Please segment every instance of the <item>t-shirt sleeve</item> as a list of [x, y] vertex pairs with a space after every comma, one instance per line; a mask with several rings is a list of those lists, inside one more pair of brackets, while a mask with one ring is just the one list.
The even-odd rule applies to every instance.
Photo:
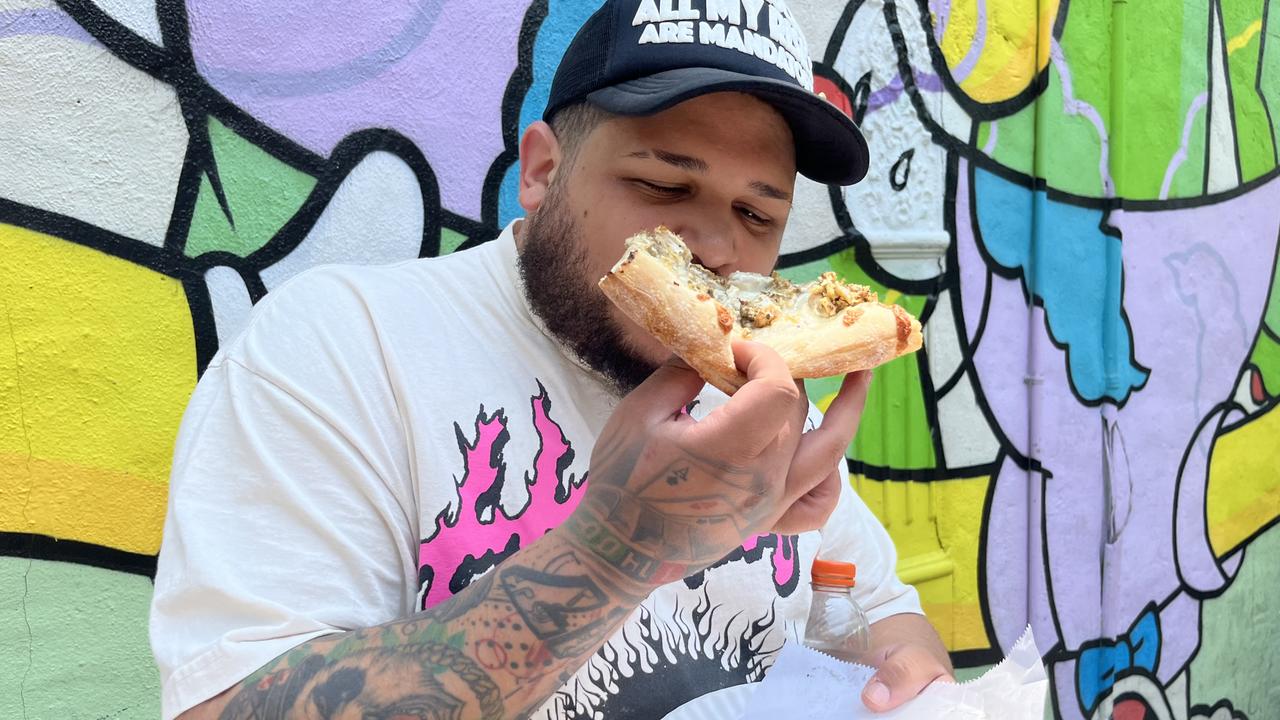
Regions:
[[[884, 527], [853, 489], [849, 482], [843, 482], [837, 507], [821, 531], [822, 540], [818, 558], [853, 563], [857, 566], [857, 577], [853, 595], [866, 614], [870, 624], [895, 614], [908, 613], [923, 614], [916, 589], [899, 580], [896, 569], [897, 557], [894, 544]], [[820, 422], [821, 416], [816, 409], [811, 408], [810, 417], [811, 425]], [[847, 468], [842, 460], [838, 469], [842, 476], [847, 477]]]
[[150, 638], [161, 676], [163, 717], [170, 718], [222, 692], [288, 650], [314, 637], [383, 623], [409, 613], [413, 600], [417, 539], [416, 501], [405, 458], [407, 453], [385, 370], [377, 370], [376, 332], [351, 289], [338, 278], [322, 275], [292, 281], [261, 303], [244, 334], [215, 358], [198, 384], [184, 416], [176, 446], [168, 508], [150, 618]]

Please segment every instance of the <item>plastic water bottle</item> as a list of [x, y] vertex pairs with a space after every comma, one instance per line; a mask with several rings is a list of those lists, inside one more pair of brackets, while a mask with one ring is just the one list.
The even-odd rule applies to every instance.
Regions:
[[846, 661], [859, 662], [870, 649], [870, 631], [865, 614], [852, 596], [852, 589], [856, 583], [856, 566], [851, 563], [815, 560], [812, 569], [812, 600], [805, 631], [804, 645]]

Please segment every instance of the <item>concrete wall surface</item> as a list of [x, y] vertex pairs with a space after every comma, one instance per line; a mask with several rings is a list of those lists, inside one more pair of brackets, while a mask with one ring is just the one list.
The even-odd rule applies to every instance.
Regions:
[[[1266, 0], [1099, 2], [1056, 0], [792, 0], [814, 56], [817, 88], [860, 122], [873, 150], [869, 178], [843, 191], [801, 181], [780, 264], [788, 276], [807, 279], [828, 268], [868, 285], [926, 320], [926, 350], [879, 369], [860, 434], [848, 453], [851, 482], [886, 524], [901, 550], [900, 568], [967, 675], [993, 663], [1030, 623], [1052, 676], [1050, 713], [1062, 718], [1280, 718], [1280, 399], [1280, 172], [1280, 17]], [[594, 0], [322, 0], [305, 4], [275, 0], [0, 0], [0, 718], [146, 718], [158, 715], [158, 679], [146, 643], [146, 613], [166, 502], [167, 474], [180, 415], [203, 366], [243, 326], [252, 304], [292, 275], [323, 262], [379, 263], [450, 252], [489, 240], [516, 214], [514, 159], [518, 133], [542, 111], [557, 61]], [[809, 383], [815, 402], [829, 402], [836, 380]]]

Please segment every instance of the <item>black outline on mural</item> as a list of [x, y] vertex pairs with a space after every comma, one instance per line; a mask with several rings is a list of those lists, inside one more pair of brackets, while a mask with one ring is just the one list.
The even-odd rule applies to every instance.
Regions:
[[[1248, 193], [1280, 175], [1280, 166], [1258, 177], [1221, 192], [1211, 194], [1207, 192], [1208, 165], [1206, 148], [1205, 176], [1206, 190], [1202, 196], [1167, 200], [1130, 200], [1118, 198], [1090, 198], [1060, 191], [1048, 186], [1047, 180], [1025, 175], [997, 163], [971, 144], [967, 145], [953, 137], [934, 121], [924, 106], [905, 52], [905, 41], [896, 22], [896, 11], [892, 1], [886, 1], [884, 10], [898, 57], [900, 74], [919, 117], [929, 131], [935, 143], [949, 150], [949, 173], [958, 155], [968, 161], [970, 175], [974, 166], [985, 169], [1005, 179], [1044, 193], [1048, 199], [1077, 206], [1101, 209], [1104, 213], [1099, 225], [1102, 232], [1119, 237], [1118, 230], [1109, 224], [1110, 213], [1115, 209], [1144, 210], [1170, 210], [1215, 204]], [[976, 333], [972, 344], [966, 336], [963, 309], [953, 296], [952, 306], [963, 359], [961, 366], [944, 385], [939, 394], [945, 395], [959, 382], [965, 372], [970, 374], [976, 403], [985, 416], [1004, 451], [1009, 452], [1013, 448], [993, 418], [982, 387], [973, 366], [973, 351], [982, 335]], [[986, 569], [986, 532], [989, 522], [990, 496], [995, 484], [994, 476], [988, 487], [989, 495], [984, 508], [978, 560], [979, 578], [979, 597], [989, 639], [994, 643], [997, 639], [993, 627], [989, 624], [990, 613], [985, 585]], [[1051, 618], [1058, 636], [1062, 636], [1052, 589], [1051, 567], [1048, 562], [1047, 519], [1042, 504], [1040, 521], [1041, 565], [1044, 575]], [[828, 64], [833, 64], [852, 20], [854, 11], [861, 5], [861, 0], [854, 0], [847, 7], [830, 40], [826, 56]], [[950, 290], [958, 294], [960, 281], [957, 268], [955, 252], [956, 227], [946, 228], [953, 239], [948, 254], [948, 270], [940, 291]], [[1222, 557], [1238, 552], [1242, 557], [1248, 544], [1268, 529], [1280, 523], [1280, 518], [1275, 518]], [[1050, 700], [1055, 713], [1060, 716], [1056, 675], [1051, 667], [1048, 673], [1051, 685]], [[1008, 455], [1021, 469], [1028, 471], [1043, 471], [1017, 455], [1016, 450]], [[984, 329], [987, 306], [990, 297], [989, 286], [992, 276], [990, 263], [987, 272], [988, 291], [984, 295], [984, 305], [979, 327]], [[1060, 641], [1044, 655], [1047, 663], [1063, 655], [1063, 648]], [[838, 217], [847, 212], [838, 201], [838, 189], [831, 188], [833, 206]], [[1040, 493], [1043, 499], [1051, 475], [1042, 472]], [[1268, 410], [1262, 410], [1229, 428], [1234, 429], [1264, 414]], [[1180, 588], [1161, 603], [1162, 609], [1182, 593]], [[966, 652], [952, 654], [958, 667], [967, 666], [958, 659], [968, 657]], [[945, 201], [954, 204], [956, 200], [953, 187], [949, 186]], [[979, 237], [980, 229], [975, 220], [973, 227], [978, 247], [984, 249]], [[1060, 36], [1062, 29], [1062, 15], [1053, 29], [1055, 36]], [[1122, 301], [1121, 310], [1123, 322], [1130, 323]], [[992, 475], [999, 471], [1003, 458], [998, 457]], [[1264, 323], [1259, 322], [1259, 332], [1270, 334]], [[1136, 362], [1136, 357], [1130, 357], [1135, 366], [1150, 371]], [[1268, 409], [1274, 408], [1280, 401], [1274, 401], [1268, 405]], [[939, 54], [930, 54], [936, 65]], [[1121, 299], [1124, 292], [1124, 279], [1122, 274]], [[933, 40], [926, 26], [925, 37]], [[1273, 147], [1280, 154], [1280, 146], [1273, 142]], [[999, 651], [996, 647], [992, 652], [999, 656]], [[1131, 343], [1131, 353], [1137, 352]], [[1190, 672], [1185, 666], [1180, 672]], [[1211, 77], [1211, 64], [1207, 71]], [[1237, 141], [1236, 146], [1237, 158], [1239, 150]], [[1264, 313], [1268, 303], [1263, 303]], [[1079, 395], [1073, 386], [1073, 394]], [[927, 13], [921, 13], [923, 19]], [[976, 130], [977, 122], [972, 127]]]
[[1199, 704], [1193, 705], [1190, 709], [1190, 715], [1200, 719], [1202, 717], [1207, 718], [1216, 715], [1218, 711], [1225, 709], [1230, 715], [1231, 720], [1249, 720], [1248, 716], [1241, 711], [1236, 709], [1231, 701], [1225, 698], [1215, 703], [1211, 706], [1204, 704]]
[[[1048, 321], [1049, 313], [1041, 296], [1032, 292], [1024, 269], [1007, 267], [992, 256], [987, 247], [978, 215], [977, 203], [970, 203], [969, 209], [970, 219], [977, 248], [991, 272], [1005, 279], [1018, 281], [1029, 311], [1033, 307], [1040, 307], [1044, 316], [1044, 331], [1053, 346], [1061, 351], [1069, 369], [1071, 350], [1070, 345], [1057, 338]], [[1145, 374], [1143, 381], [1136, 386], [1129, 388], [1122, 399], [1117, 400], [1106, 394], [1111, 388], [1104, 388], [1104, 393], [1099, 399], [1086, 399], [1078, 388], [1073, 374], [1068, 371], [1066, 375], [1072, 393], [1078, 402], [1087, 407], [1099, 407], [1105, 404], [1123, 408], [1133, 394], [1143, 389], [1150, 378], [1151, 370], [1138, 361], [1130, 323], [1124, 305], [1125, 275], [1120, 267], [1119, 313], [1131, 340], [1129, 344], [1129, 364]], [[1102, 209], [1098, 227], [1103, 234], [1114, 237], [1123, 242], [1118, 230], [1108, 224], [1110, 209]], [[969, 186], [972, 192], [975, 185], [977, 167], [969, 162]], [[1030, 189], [1031, 199], [1040, 190]], [[1035, 213], [1031, 211], [1033, 231]]]
[[18, 557], [26, 559], [86, 565], [106, 570], [128, 573], [154, 578], [156, 566], [156, 557], [152, 555], [133, 553], [101, 545], [73, 540], [56, 538], [42, 534], [0, 531], [0, 557]]
[[[190, 47], [185, 3], [181, 0], [157, 0], [156, 9], [164, 47], [152, 44], [87, 0], [59, 0], [59, 7], [114, 56], [173, 89], [189, 135], [163, 248], [121, 235], [74, 218], [0, 198], [0, 221], [103, 252], [180, 281], [191, 313], [197, 363], [195, 375], [200, 376], [219, 347], [212, 302], [203, 274], [213, 267], [228, 266], [240, 276], [254, 303], [267, 293], [259, 272], [281, 258], [303, 241], [348, 175], [369, 154], [380, 151], [393, 155], [410, 167], [421, 188], [424, 212], [423, 236], [419, 256], [438, 255], [442, 228], [448, 227], [474, 239], [478, 225], [441, 209], [438, 184], [428, 161], [412, 142], [392, 130], [365, 130], [351, 133], [336, 144], [328, 158], [318, 155], [252, 117], [212, 88], [198, 73]], [[222, 189], [208, 134], [208, 119], [213, 118], [273, 158], [313, 178], [316, 184], [290, 219], [268, 241], [244, 258], [218, 250], [192, 258], [183, 253], [203, 177], [208, 176], [216, 197], [233, 228], [234, 220]], [[90, 555], [71, 540], [45, 546], [35, 534], [20, 534], [56, 561], [65, 549], [70, 563]], [[100, 558], [119, 557], [121, 571], [136, 572], [137, 561], [107, 546], [100, 546]], [[0, 555], [26, 546], [10, 542], [0, 547]]]
[[[1092, 639], [1081, 644], [1076, 650], [1068, 652], [1059, 648], [1059, 654], [1055, 656], [1057, 661], [1078, 660], [1080, 656], [1085, 650], [1107, 646], [1114, 646], [1119, 638], [1106, 637]], [[1130, 637], [1140, 619], [1148, 613], [1152, 613], [1155, 619], [1157, 630], [1157, 634], [1163, 646], [1164, 635], [1159, 611], [1161, 607], [1154, 602], [1149, 602], [1142, 611], [1137, 613], [1129, 627], [1123, 634], [1126, 639]], [[1097, 705], [1092, 708], [1086, 708], [1079, 694], [1077, 683], [1077, 691], [1075, 695], [1078, 707], [1086, 718], [1092, 717], [1092, 711], [1096, 709]], [[1134, 674], [1133, 670], [1137, 670], [1142, 674], [1148, 674], [1139, 668], [1131, 668], [1114, 676], [1113, 680], [1117, 681], [1124, 677]], [[1104, 695], [1099, 698], [1099, 703], [1108, 696]], [[1157, 667], [1160, 655], [1157, 651]], [[1157, 682], [1158, 687], [1165, 687]], [[1075, 676], [1078, 677], [1078, 668]]]
[[992, 470], [988, 475], [987, 485], [981, 513], [977, 555], [977, 584], [980, 614], [990, 647], [984, 649], [968, 650], [950, 653], [955, 667], [971, 667], [999, 663], [1004, 658], [1004, 651], [999, 645], [991, 610], [989, 596], [986, 590], [988, 586], [987, 552], [990, 539], [988, 532], [996, 487], [996, 474], [1003, 463], [1004, 456], [1002, 452], [997, 454]]
[[[883, 9], [898, 58], [899, 74], [919, 118], [936, 144], [959, 153], [970, 162], [1005, 179], [1044, 193], [1050, 199], [1066, 204], [1089, 208], [1139, 210], [1173, 210], [1217, 204], [1247, 193], [1280, 176], [1280, 165], [1264, 174], [1226, 190], [1189, 197], [1172, 198], [1164, 200], [1150, 199], [1105, 198], [1075, 194], [1049, 186], [1046, 178], [1038, 178], [1002, 165], [969, 143], [953, 136], [934, 119], [925, 105], [908, 59], [909, 53], [897, 17], [894, 0], [885, 0]], [[833, 34], [830, 43], [837, 47], [843, 44], [844, 36]]]
[[535, 79], [534, 54], [538, 34], [550, 11], [549, 0], [532, 0], [525, 14], [518, 37], [517, 63], [505, 89], [502, 101], [502, 132], [504, 149], [494, 160], [484, 179], [481, 204], [481, 224], [490, 229], [498, 227], [502, 184], [508, 171], [519, 160], [520, 118], [525, 98]]
[[[58, 214], [0, 199], [0, 220], [52, 235], [135, 263], [182, 282], [191, 311], [201, 373], [218, 346], [212, 307], [203, 275], [211, 266], [229, 266], [241, 276], [254, 301], [267, 291], [258, 274], [259, 263], [283, 256], [306, 235], [338, 187], [358, 161], [384, 143], [391, 147], [407, 140], [397, 134], [368, 131], [343, 138], [326, 160], [250, 116], [214, 90], [198, 74], [187, 41], [185, 7], [181, 0], [158, 0], [156, 9], [166, 47], [157, 47], [105, 14], [88, 0], [59, 0], [59, 5], [117, 57], [174, 88], [189, 128], [188, 158], [184, 159], [164, 248], [159, 248]], [[208, 144], [207, 123], [210, 116], [284, 163], [317, 179], [311, 193], [283, 229], [247, 258], [216, 252], [189, 259], [183, 251], [202, 176], [207, 175], [218, 199], [231, 220], [211, 156], [200, 155]], [[440, 208], [437, 187], [430, 203], [423, 168], [434, 189], [435, 177], [420, 150], [413, 159], [397, 155], [414, 169], [424, 193], [424, 235], [422, 253], [438, 252], [440, 231], [446, 228], [465, 235], [464, 248], [480, 244], [496, 235], [498, 196], [517, 141], [519, 113], [532, 78], [532, 53], [549, 0], [532, 0], [521, 29], [519, 59], [503, 98], [503, 135], [506, 148], [491, 167], [483, 185], [481, 220], [477, 221]], [[1162, 201], [1093, 198], [1074, 195], [1049, 187], [1047, 181], [1011, 170], [948, 134], [927, 112], [906, 54], [893, 0], [886, 0], [884, 10], [899, 61], [904, 88], [934, 142], [948, 151], [948, 190], [943, 202], [955, 205], [953, 170], [963, 156], [971, 171], [975, 165], [1067, 204], [1102, 209], [1104, 227], [1112, 209], [1174, 209], [1212, 204], [1247, 193], [1280, 175], [1280, 167], [1221, 193]], [[938, 446], [938, 467], [918, 472], [870, 466], [849, 460], [850, 470], [872, 479], [922, 481], [961, 479], [998, 472], [1006, 453], [1020, 469], [1041, 473], [1042, 494], [1051, 475], [1035, 461], [1018, 456], [995, 422], [973, 364], [973, 354], [984, 332], [992, 275], [989, 270], [982, 317], [972, 344], [964, 337], [963, 309], [953, 293], [952, 304], [963, 361], [940, 390], [935, 390], [925, 362], [920, 373], [926, 407], [936, 409], [936, 397], [948, 393], [967, 372], [979, 408], [1002, 448], [992, 463], [968, 468], [946, 468], [934, 416], [930, 430]], [[880, 282], [880, 268], [871, 256], [869, 243], [855, 228], [838, 187], [829, 186], [838, 223], [846, 233], [817, 248], [780, 258], [781, 268], [824, 258], [851, 247], [860, 266]], [[154, 558], [87, 544], [48, 539], [53, 544], [39, 546], [58, 556], [38, 559], [62, 560], [146, 575], [154, 573]], [[938, 72], [950, 93], [974, 118], [974, 129], [984, 114], [1008, 115], [1031, 103], [1048, 83], [1045, 70], [1016, 98], [989, 106], [976, 103], [979, 113], [964, 105], [967, 95], [955, 88], [949, 72]], [[941, 291], [959, 292], [960, 279], [954, 257], [955, 229], [952, 225], [947, 271], [942, 277], [913, 284], [884, 274], [885, 285], [913, 294], [926, 294], [926, 307], [931, 311]], [[984, 590], [989, 502], [984, 507], [978, 559], [980, 602], [989, 640], [996, 641]], [[827, 46], [828, 67], [833, 63], [861, 0], [850, 1]], [[35, 547], [45, 536], [0, 532], [0, 555], [7, 555], [14, 544]], [[954, 660], [975, 658], [977, 665], [999, 659], [999, 647], [951, 653]], [[934, 66], [942, 58], [928, 25], [927, 12], [920, 13]], [[1052, 33], [1060, 38], [1067, 14], [1068, 0], [1062, 0]], [[1042, 548], [1045, 578], [1049, 583], [1048, 546], [1042, 517]], [[1277, 522], [1278, 517], [1239, 546], [1236, 551]], [[847, 87], [847, 83], [834, 72], [823, 76]], [[1050, 591], [1049, 602], [1056, 627], [1058, 614]], [[1264, 5], [1262, 38], [1266, 36], [1267, 1]], [[943, 211], [946, 222], [954, 224], [954, 211]], [[1237, 177], [1243, 176], [1236, 140]], [[131, 563], [149, 566], [150, 570], [130, 570]], [[995, 478], [988, 480], [988, 493], [994, 493]], [[1241, 427], [1257, 415], [1221, 431]], [[543, 8], [541, 17], [534, 23], [535, 9]], [[1208, 169], [1206, 141], [1205, 179], [1207, 188]], [[302, 210], [315, 214], [307, 223]], [[102, 565], [79, 557], [100, 558]], [[1273, 133], [1273, 152], [1280, 153]], [[21, 556], [40, 557], [27, 550]], [[1259, 93], [1269, 116], [1266, 98]], [[1206, 69], [1212, 81], [1212, 63]], [[1051, 693], [1056, 710], [1057, 692]]]
[[[1227, 104], [1227, 114], [1232, 133], [1232, 159], [1236, 170], [1235, 180], [1237, 184], [1243, 181], [1244, 175], [1239, 146], [1239, 135], [1237, 126], [1235, 102], [1230, 60], [1227, 50], [1227, 41], [1225, 23], [1225, 18], [1222, 11], [1221, 0], [1210, 0], [1219, 21], [1219, 45], [1221, 52], [1221, 59], [1224, 75]], [[1209, 32], [1214, 32], [1211, 24]], [[1212, 64], [1209, 70], [1212, 75]]]
[[[1205, 428], [1211, 424], [1215, 426], [1209, 437], [1214, 440], [1206, 452], [1204, 461], [1206, 474], [1210, 471], [1217, 439], [1220, 435], [1225, 419], [1232, 411], [1244, 411], [1235, 401], [1228, 400], [1217, 404], [1208, 411], [1197, 424], [1181, 456], [1173, 490], [1173, 510], [1170, 517], [1173, 558], [1173, 565], [1181, 587], [1180, 591], [1198, 600], [1205, 600], [1220, 596], [1234, 582], [1234, 577], [1227, 576], [1218, 560], [1230, 556], [1231, 552], [1224, 553], [1221, 558], [1215, 557], [1216, 568], [1223, 582], [1216, 590], [1208, 592], [1196, 590], [1186, 580], [1182, 571], [1177, 540], [1178, 516], [1182, 483], [1186, 475], [1187, 465]], [[1202, 503], [1200, 510], [1206, 532], [1209, 530], [1207, 501]], [[1211, 538], [1207, 537], [1203, 538], [1212, 550]], [[1208, 484], [1206, 479], [1206, 495], [1208, 488]]]
[[[1036, 76], [1023, 90], [1011, 98], [993, 103], [983, 103], [973, 100], [954, 80], [935, 36], [929, 19], [930, 11], [926, 0], [916, 0], [918, 13], [928, 48], [928, 52], [935, 73], [943, 83], [945, 89], [960, 106], [976, 123], [995, 120], [1015, 114], [1036, 100], [1048, 86], [1048, 67], [1037, 71]], [[1052, 37], [1059, 39], [1064, 28], [1070, 0], [1060, 0], [1057, 14], [1051, 28]], [[891, 34], [897, 35], [902, 30], [896, 24], [896, 10], [892, 18], [886, 13]], [[886, 0], [886, 12], [895, 0]], [[904, 86], [908, 77], [903, 74]]]
[[1277, 139], [1275, 129], [1275, 123], [1268, 99], [1262, 88], [1264, 63], [1266, 51], [1266, 41], [1270, 4], [1270, 0], [1264, 0], [1261, 21], [1261, 29], [1259, 33], [1260, 44], [1256, 66], [1254, 89], [1262, 106], [1267, 119], [1268, 129], [1271, 137], [1273, 154], [1273, 163], [1280, 165], [1280, 149], [1277, 145]]

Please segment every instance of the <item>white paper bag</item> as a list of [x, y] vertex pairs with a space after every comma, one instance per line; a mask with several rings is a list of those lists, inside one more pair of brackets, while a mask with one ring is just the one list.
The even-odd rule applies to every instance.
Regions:
[[753, 692], [742, 720], [775, 720], [792, 717], [804, 717], [816, 720], [934, 720], [942, 717], [951, 720], [1042, 720], [1048, 681], [1029, 626], [1004, 660], [979, 678], [960, 684], [935, 682], [917, 697], [896, 709], [883, 713], [872, 713], [861, 702], [861, 691], [874, 672], [873, 668], [841, 661], [793, 642], [785, 645], [764, 681]]

